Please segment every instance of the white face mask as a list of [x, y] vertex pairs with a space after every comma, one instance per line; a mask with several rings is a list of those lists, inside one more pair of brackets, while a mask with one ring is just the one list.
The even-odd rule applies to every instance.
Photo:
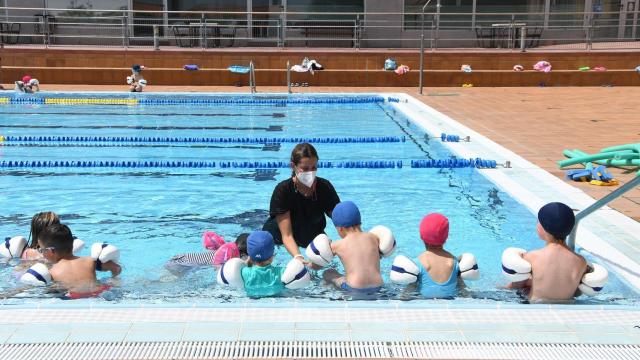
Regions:
[[297, 173], [297, 179], [303, 184], [308, 187], [312, 186], [315, 180], [317, 171], [309, 171], [305, 172]]

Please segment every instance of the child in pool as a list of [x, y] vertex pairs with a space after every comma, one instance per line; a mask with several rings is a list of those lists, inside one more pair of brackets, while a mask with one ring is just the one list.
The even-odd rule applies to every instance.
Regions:
[[205, 231], [203, 234], [203, 245], [208, 251], [204, 252], [179, 254], [172, 257], [165, 266], [171, 273], [180, 273], [192, 268], [207, 266], [211, 266], [218, 267], [222, 265], [231, 258], [247, 256], [247, 241], [248, 233], [239, 234], [234, 243], [226, 243], [223, 237], [211, 231]]
[[29, 243], [23, 252], [20, 258], [23, 260], [42, 260], [43, 258], [42, 254], [38, 251], [39, 247], [38, 242], [38, 237], [49, 225], [60, 224], [60, 220], [57, 214], [48, 210], [47, 212], [41, 212], [36, 214], [32, 217], [29, 238]]
[[[51, 266], [48, 270], [44, 264], [36, 264], [26, 272], [27, 278], [34, 277], [36, 281], [49, 278], [68, 292], [66, 296], [70, 298], [77, 298], [95, 296], [111, 287], [107, 285], [98, 285], [96, 278], [96, 271], [110, 271], [113, 277], [119, 275], [121, 271], [121, 267], [113, 261], [102, 261], [89, 257], [78, 257], [73, 254], [73, 236], [69, 228], [63, 224], [55, 224], [46, 228], [38, 236], [37, 242], [39, 246], [38, 250]], [[95, 257], [99, 259], [103, 256], [98, 253]], [[35, 280], [29, 280], [31, 284]]]
[[249, 255], [246, 267], [242, 268], [241, 275], [245, 291], [247, 296], [254, 297], [273, 296], [278, 295], [285, 290], [285, 286], [281, 279], [286, 267], [276, 266], [272, 264], [274, 255], [275, 247], [274, 239], [270, 233], [266, 231], [254, 231], [247, 237], [247, 251]]
[[453, 298], [457, 296], [459, 288], [465, 285], [459, 277], [459, 259], [448, 251], [444, 249], [444, 245], [448, 238], [449, 232], [449, 221], [444, 215], [437, 213], [433, 213], [425, 216], [420, 223], [419, 229], [421, 238], [425, 245], [426, 250], [416, 258], [420, 271], [418, 278], [418, 287], [422, 296], [428, 298]]
[[383, 282], [380, 273], [380, 262], [379, 239], [375, 234], [361, 231], [361, 219], [359, 210], [353, 202], [345, 201], [336, 205], [332, 213], [332, 220], [339, 234], [342, 239], [331, 243], [331, 248], [334, 254], [338, 256], [344, 265], [345, 272], [344, 276], [333, 269], [326, 270], [323, 274], [324, 280], [338, 288], [354, 294], [375, 294], [381, 289]]
[[575, 217], [572, 209], [563, 203], [553, 202], [545, 205], [538, 212], [537, 231], [539, 238], [546, 243], [543, 248], [525, 253], [522, 257], [531, 264], [531, 278], [524, 281], [509, 283], [508, 288], [522, 288], [531, 301], [564, 301], [572, 299], [577, 293], [582, 278], [589, 270], [585, 259], [567, 247], [565, 240], [572, 230], [575, 224]]

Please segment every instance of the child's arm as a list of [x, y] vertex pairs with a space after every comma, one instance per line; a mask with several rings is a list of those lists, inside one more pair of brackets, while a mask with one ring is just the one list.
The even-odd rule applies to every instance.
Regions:
[[117, 276], [121, 273], [122, 267], [116, 263], [112, 261], [108, 261], [108, 262], [102, 264], [101, 269], [98, 271], [110, 271], [113, 277]]

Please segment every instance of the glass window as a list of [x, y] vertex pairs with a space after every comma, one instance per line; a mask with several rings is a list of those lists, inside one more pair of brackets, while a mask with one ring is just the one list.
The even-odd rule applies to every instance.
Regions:
[[364, 0], [287, 0], [287, 11], [290, 12], [364, 12]]
[[584, 20], [584, 1], [581, 2], [573, 0], [550, 0], [550, 7], [549, 22], [548, 24], [549, 28], [559, 27], [568, 28], [582, 28]]
[[493, 24], [498, 23], [509, 23], [513, 20], [520, 23], [525, 23], [529, 26], [543, 26], [544, 20], [544, 12], [545, 0], [512, 0], [507, 2], [499, 0], [477, 0], [476, 8], [478, 14], [476, 20], [477, 27], [489, 27]]
[[[440, 17], [440, 25], [441, 29], [470, 28], [472, 23], [473, 0], [441, 0]], [[404, 5], [404, 10], [405, 14], [404, 19], [404, 29], [421, 29], [422, 8], [426, 2], [425, 0], [405, 0]], [[433, 20], [432, 13], [436, 12], [436, 5], [437, 1], [433, 0], [432, 3], [424, 10], [428, 15], [425, 16], [425, 28], [430, 28]]]

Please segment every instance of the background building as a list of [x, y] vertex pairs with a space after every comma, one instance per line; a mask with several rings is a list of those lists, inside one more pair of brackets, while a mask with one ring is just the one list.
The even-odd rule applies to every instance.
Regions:
[[[152, 25], [160, 25], [160, 34], [164, 39], [176, 35], [172, 25], [197, 19], [198, 14], [164, 12], [197, 12], [214, 11], [222, 13], [206, 15], [207, 21], [233, 30], [226, 32], [237, 39], [232, 46], [278, 46], [317, 46], [328, 45], [319, 41], [301, 41], [311, 34], [316, 38], [357, 38], [357, 41], [343, 41], [339, 46], [384, 47], [417, 47], [422, 24], [421, 9], [427, 0], [184, 0], [0, 0], [0, 7], [67, 9], [84, 9], [84, 12], [72, 11], [48, 10], [46, 16], [59, 18], [72, 16], [93, 18], [96, 23], [101, 16], [116, 17], [131, 9], [139, 12], [126, 15], [127, 36], [140, 39], [154, 36]], [[495, 37], [500, 24], [521, 24], [528, 28], [527, 33], [547, 43], [569, 43], [573, 40], [589, 38], [595, 41], [638, 40], [638, 32], [640, 0], [432, 0], [426, 11], [425, 32], [428, 39], [438, 38], [437, 47], [459, 47], [482, 46], [479, 40], [489, 34]], [[30, 22], [43, 22], [42, 10], [5, 10], [5, 17], [23, 16], [25, 30]], [[58, 20], [55, 32], [65, 34], [64, 21]], [[59, 34], [58, 41], [71, 41]], [[123, 31], [113, 29], [113, 38]], [[44, 32], [43, 24], [33, 31]], [[518, 35], [513, 29], [510, 37]], [[333, 26], [334, 32], [328, 31]]]

